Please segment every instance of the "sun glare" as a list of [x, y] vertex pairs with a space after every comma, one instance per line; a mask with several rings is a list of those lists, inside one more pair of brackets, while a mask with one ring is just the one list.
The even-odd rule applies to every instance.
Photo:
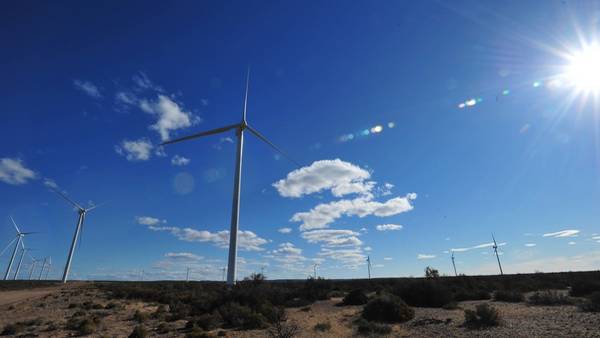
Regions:
[[572, 55], [570, 59], [570, 63], [567, 69], [567, 77], [578, 90], [585, 92], [592, 92], [596, 93], [600, 92], [600, 46], [596, 45], [592, 45], [585, 48], [579, 52]]

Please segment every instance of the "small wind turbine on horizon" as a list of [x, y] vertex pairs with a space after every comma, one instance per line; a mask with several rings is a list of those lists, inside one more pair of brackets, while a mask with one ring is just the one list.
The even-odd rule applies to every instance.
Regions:
[[317, 268], [319, 264], [315, 263], [313, 266], [314, 272], [314, 279], [317, 279]]
[[493, 233], [492, 232], [493, 243], [493, 247], [497, 260], [501, 276], [502, 274], [503, 276], [503, 272], [499, 257], [498, 250], [498, 246], [494, 237]]
[[39, 280], [41, 280], [43, 275], [43, 273], [47, 263], [49, 257], [45, 257], [43, 262], [42, 267], [39, 274], [38, 279]]
[[16, 231], [16, 236], [7, 247], [11, 245], [12, 243], [16, 241], [16, 243], [8, 266], [3, 280], [7, 280], [13, 265], [16, 254], [19, 247], [19, 246], [23, 246], [22, 241], [24, 237], [30, 234], [34, 234], [36, 232], [21, 232], [16, 223], [12, 217], [13, 216], [9, 216], [10, 220], [11, 220]]
[[34, 258], [34, 257], [30, 255], [32, 262], [29, 274], [28, 280], [31, 280], [32, 278], [33, 273], [35, 269], [36, 263], [37, 265], [38, 260]]
[[73, 205], [78, 211], [79, 216], [77, 223], [71, 246], [69, 251], [67, 260], [62, 278], [62, 282], [66, 283], [71, 265], [72, 260], [75, 249], [79, 235], [82, 230], [86, 214], [90, 211], [98, 207], [100, 205], [95, 205], [88, 208], [84, 208], [69, 198], [64, 194], [58, 190], [53, 188], [49, 188], [56, 193], [69, 203]]
[[29, 248], [26, 248], [24, 244], [24, 242], [22, 239], [21, 244], [22, 247], [21, 252], [21, 256], [14, 275], [13, 280], [17, 280], [23, 261], [25, 254], [26, 253], [34, 249]]
[[249, 79], [249, 70], [246, 80], [245, 91], [241, 121], [234, 124], [198, 133], [168, 141], [162, 143], [161, 146], [194, 139], [206, 136], [220, 134], [232, 130], [236, 130], [237, 142], [236, 163], [234, 181], [233, 200], [230, 230], [228, 263], [227, 276], [227, 284], [231, 286], [235, 284], [236, 280], [237, 244], [237, 240], [239, 225], [240, 203], [241, 177], [243, 152], [244, 138], [244, 131], [247, 130], [261, 140], [299, 167], [302, 165], [292, 159], [278, 147], [271, 142], [255, 129], [248, 124], [246, 118], [248, 97]]
[[366, 262], [367, 260], [368, 274], [368, 278], [370, 281], [371, 277], [371, 263], [370, 256], [367, 256]]
[[455, 262], [454, 251], [452, 251], [452, 253], [451, 258], [455, 274], [455, 276], [457, 276], [457, 272]]

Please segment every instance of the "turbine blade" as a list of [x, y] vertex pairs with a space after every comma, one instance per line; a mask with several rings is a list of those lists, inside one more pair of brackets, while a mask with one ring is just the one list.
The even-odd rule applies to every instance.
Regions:
[[25, 235], [36, 234], [40, 232], [38, 232], [24, 232], [20, 234]]
[[167, 141], [160, 144], [162, 146], [192, 139], [199, 138], [205, 136], [217, 134], [222, 133], [228, 131], [237, 127], [239, 127], [239, 124], [234, 124], [232, 125], [231, 125], [219, 128], [190, 135], [173, 140]]
[[21, 233], [16, 223], [12, 217], [13, 216], [9, 216], [9, 217], [11, 220], [17, 232], [18, 233], [20, 234]]
[[292, 158], [286, 153], [274, 144], [252, 127], [248, 125], [247, 127], [250, 132], [251, 132], [257, 137], [261, 140], [266, 143], [271, 147], [278, 152], [284, 157], [293, 163], [299, 168], [303, 166], [300, 164]]
[[87, 212], [99, 207], [106, 204], [107, 203], [109, 202], [102, 202], [102, 203], [94, 205], [93, 206], [86, 209], [85, 208], [86, 212]]
[[17, 237], [16, 237], [12, 239], [8, 244], [2, 251], [1, 253], [0, 251], [0, 256], [2, 256], [7, 249], [17, 240]]
[[243, 121], [246, 121], [247, 105], [248, 98], [249, 84], [250, 67], [248, 67], [247, 74], [245, 92], [244, 102], [243, 113]]
[[80, 210], [84, 209], [78, 204], [72, 200], [70, 199], [64, 194], [58, 190], [50, 187], [48, 188], [50, 189], [56, 193], [68, 202], [70, 203], [74, 206]]

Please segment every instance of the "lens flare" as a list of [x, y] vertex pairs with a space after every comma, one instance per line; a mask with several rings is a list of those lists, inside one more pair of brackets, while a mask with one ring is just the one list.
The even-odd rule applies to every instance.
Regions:
[[570, 58], [570, 64], [567, 68], [566, 75], [570, 82], [579, 90], [583, 92], [596, 92], [600, 91], [600, 47], [597, 45], [591, 45], [574, 54]]

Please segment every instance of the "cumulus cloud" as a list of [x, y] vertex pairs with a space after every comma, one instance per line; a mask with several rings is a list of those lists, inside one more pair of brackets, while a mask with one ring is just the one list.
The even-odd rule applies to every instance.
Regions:
[[25, 167], [21, 159], [3, 158], [0, 161], [0, 181], [8, 184], [15, 185], [19, 185], [26, 184], [30, 180], [36, 179], [38, 176], [34, 171]]
[[[229, 231], [225, 230], [214, 232], [203, 230], [198, 230], [190, 228], [183, 228], [168, 226], [149, 226], [148, 228], [154, 231], [165, 231], [170, 233], [181, 240], [191, 242], [208, 242], [220, 248], [228, 248], [229, 244]], [[251, 251], [263, 251], [262, 246], [269, 241], [258, 236], [253, 231], [238, 231], [238, 247], [240, 250]]]
[[369, 172], [353, 164], [337, 159], [334, 160], [322, 160], [314, 162], [309, 166], [297, 169], [289, 173], [285, 179], [280, 180], [273, 184], [281, 196], [288, 197], [300, 197], [325, 190], [330, 190], [334, 196], [339, 197], [349, 194], [355, 193], [360, 194], [366, 194], [370, 192], [374, 185], [373, 181], [366, 181], [371, 177]]
[[418, 254], [417, 257], [418, 260], [421, 260], [432, 259], [436, 257], [436, 255], [428, 254]]
[[292, 232], [292, 229], [287, 227], [282, 227], [284, 228], [279, 228], [277, 231], [283, 234], [288, 234]]
[[96, 98], [101, 98], [102, 96], [97, 86], [92, 83], [89, 81], [78, 80], [74, 80], [73, 83], [75, 87], [91, 97]]
[[393, 231], [400, 230], [404, 227], [402, 225], [390, 224], [384, 224], [382, 225], [377, 225], [376, 228], [379, 231]]
[[147, 138], [142, 138], [138, 140], [130, 140], [124, 139], [120, 144], [115, 146], [116, 153], [120, 155], [125, 157], [129, 161], [145, 161], [150, 159], [152, 154], [153, 145]]
[[158, 99], [154, 101], [143, 99], [139, 101], [139, 108], [145, 112], [151, 114], [157, 118], [157, 122], [149, 127], [151, 129], [156, 131], [160, 134], [162, 142], [169, 140], [170, 132], [176, 130], [192, 126], [194, 123], [199, 122], [198, 118], [194, 117], [192, 113], [184, 111], [180, 105], [167, 96], [162, 94], [158, 95]]
[[569, 237], [576, 237], [579, 233], [581, 231], [577, 230], [571, 230], [564, 230], [556, 232], [542, 234], [544, 235], [541, 236], [546, 237], [560, 238]]
[[175, 166], [184, 166], [190, 163], [191, 160], [182, 156], [176, 155], [171, 159], [171, 164]]
[[299, 226], [301, 231], [314, 229], [327, 228], [330, 223], [343, 216], [357, 216], [361, 218], [371, 215], [382, 217], [391, 216], [412, 210], [413, 208], [411, 201], [417, 198], [416, 193], [411, 193], [403, 197], [396, 197], [384, 202], [375, 201], [367, 197], [361, 197], [350, 200], [339, 200], [328, 203], [320, 204], [307, 212], [300, 212], [293, 215], [291, 221], [303, 223]]
[[350, 230], [319, 229], [319, 230], [306, 231], [301, 234], [301, 237], [306, 240], [310, 243], [321, 243], [325, 247], [361, 246], [363, 242], [357, 237], [361, 235], [357, 232]]
[[362, 252], [360, 246], [355, 248], [346, 248], [342, 249], [336, 248], [322, 248], [318, 255], [323, 258], [339, 261], [347, 268], [355, 268], [361, 265], [365, 265], [366, 256]]
[[154, 226], [158, 225], [162, 223], [162, 224], [166, 223], [166, 220], [160, 220], [160, 219], [148, 216], [138, 216], [135, 218], [137, 223], [141, 225]]

